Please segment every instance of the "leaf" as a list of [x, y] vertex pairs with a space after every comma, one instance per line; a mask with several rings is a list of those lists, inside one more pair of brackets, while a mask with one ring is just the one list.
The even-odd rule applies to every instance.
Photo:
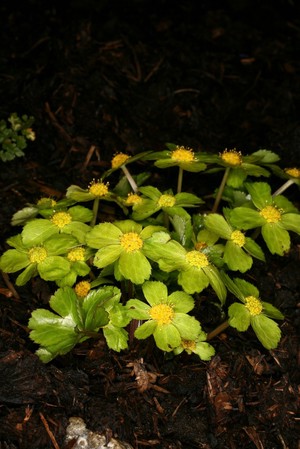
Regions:
[[228, 323], [229, 321], [230, 326], [236, 328], [238, 331], [243, 332], [247, 330], [250, 324], [250, 314], [249, 312], [243, 304], [235, 303], [234, 303], [229, 307], [228, 312], [229, 318]]
[[263, 164], [267, 164], [276, 162], [280, 160], [280, 157], [275, 153], [269, 150], [263, 149], [261, 149], [251, 154], [251, 156], [258, 157], [260, 163]]
[[22, 225], [31, 219], [35, 218], [38, 214], [38, 210], [37, 207], [32, 206], [28, 206], [20, 210], [13, 214], [11, 221], [11, 225], [13, 226], [17, 226]]
[[180, 272], [178, 278], [178, 284], [181, 285], [185, 292], [190, 294], [199, 293], [205, 289], [209, 284], [209, 280], [206, 274], [200, 269], [194, 268], [188, 269], [190, 270]]
[[270, 185], [264, 182], [254, 182], [252, 183], [245, 183], [245, 186], [247, 190], [251, 196], [251, 199], [255, 206], [259, 209], [263, 209], [265, 206], [270, 205], [274, 202], [273, 201], [271, 193], [271, 189]]
[[174, 309], [175, 312], [186, 313], [190, 311], [194, 308], [194, 298], [190, 295], [183, 291], [175, 291], [169, 295], [168, 300], [172, 305]]
[[244, 301], [244, 295], [237, 284], [223, 271], [220, 271], [220, 276], [228, 290], [239, 299], [242, 301]]
[[199, 356], [201, 360], [207, 361], [211, 359], [211, 357], [215, 355], [215, 350], [213, 346], [206, 342], [200, 342], [196, 343], [196, 348], [192, 351]]
[[72, 219], [72, 220], [82, 222], [89, 222], [92, 220], [93, 216], [93, 212], [89, 209], [85, 207], [80, 205], [76, 205], [76, 206], [71, 207], [68, 209], [68, 213], [71, 215]]
[[267, 302], [263, 302], [262, 300], [263, 309], [263, 313], [269, 317], [275, 319], [280, 319], [280, 320], [284, 319], [284, 315], [274, 306], [271, 304]]
[[230, 169], [229, 174], [226, 182], [226, 186], [227, 185], [236, 189], [242, 187], [244, 182], [247, 177], [247, 173], [241, 168]]
[[80, 310], [80, 305], [78, 298], [76, 294], [72, 288], [67, 286], [67, 287], [60, 288], [51, 296], [50, 301], [50, 305], [53, 310], [63, 318], [70, 316], [75, 326], [82, 327], [82, 316]]
[[179, 332], [182, 339], [192, 340], [196, 339], [201, 329], [200, 323], [192, 316], [190, 316], [184, 313], [176, 313], [172, 321], [173, 325], [176, 327]]
[[204, 218], [204, 224], [207, 229], [212, 232], [225, 239], [230, 239], [231, 233], [232, 233], [232, 229], [230, 225], [226, 222], [225, 218], [221, 215], [216, 213], [211, 213]]
[[298, 234], [300, 234], [300, 214], [288, 213], [287, 214], [283, 214], [281, 217], [281, 222], [283, 226], [286, 230], [292, 231]]
[[135, 319], [142, 320], [148, 320], [150, 317], [149, 313], [150, 307], [149, 305], [137, 299], [131, 299], [126, 303], [126, 307], [130, 316]]
[[22, 234], [22, 238], [25, 246], [31, 246], [38, 245], [45, 242], [48, 238], [55, 234], [58, 234], [59, 230], [53, 223], [46, 219], [34, 219], [26, 224], [23, 229]]
[[224, 257], [224, 261], [227, 265], [229, 269], [235, 271], [239, 271], [243, 273], [247, 271], [251, 268], [253, 262], [251, 256], [247, 255], [244, 250], [232, 241], [228, 241], [225, 246]]
[[271, 319], [260, 313], [259, 315], [251, 317], [251, 324], [254, 331], [257, 337], [262, 344], [266, 349], [273, 349], [277, 347], [281, 337], [281, 332], [279, 327], [277, 323], [276, 323]]
[[152, 335], [157, 326], [157, 322], [153, 320], [149, 320], [144, 323], [135, 330], [134, 334], [137, 339], [145, 339]]
[[70, 269], [70, 262], [66, 259], [60, 256], [49, 256], [44, 260], [37, 265], [38, 272], [41, 278], [48, 281], [54, 281], [58, 279], [61, 279], [69, 273]]
[[153, 306], [162, 302], [166, 302], [168, 297], [168, 292], [167, 287], [164, 283], [157, 281], [148, 281], [143, 284], [142, 289], [145, 297], [150, 305]]
[[259, 298], [259, 292], [256, 286], [247, 281], [243, 279], [238, 278], [234, 278], [234, 281], [239, 290], [241, 291], [243, 296], [245, 297], [249, 296], [253, 296], [257, 298]]
[[255, 228], [261, 227], [267, 221], [261, 216], [260, 216], [259, 212], [250, 208], [246, 207], [237, 207], [231, 211], [230, 216], [230, 221], [234, 227], [245, 230]]
[[157, 326], [153, 333], [153, 334], [157, 347], [163, 351], [169, 352], [181, 344], [181, 337], [179, 332], [177, 328], [172, 324], [165, 324], [167, 325]]
[[86, 313], [85, 319], [84, 322], [84, 330], [87, 331], [92, 331], [97, 332], [99, 328], [104, 326], [108, 324], [109, 320], [109, 316], [106, 310], [102, 307], [96, 302], [94, 303], [90, 303], [90, 306]]
[[226, 299], [227, 293], [225, 286], [220, 276], [219, 272], [216, 268], [211, 265], [207, 267], [202, 268], [204, 269], [203, 270], [209, 280], [209, 282], [219, 299], [222, 305], [224, 304]]
[[144, 281], [149, 279], [152, 271], [150, 263], [141, 251], [135, 251], [128, 253], [124, 251], [121, 254], [118, 263], [119, 268], [120, 272], [125, 279], [128, 279], [135, 284], [142, 284]]
[[86, 236], [86, 242], [90, 247], [98, 249], [110, 245], [119, 245], [119, 239], [122, 235], [122, 231], [112, 223], [100, 223], [93, 228]]
[[15, 249], [10, 249], [5, 252], [2, 255], [0, 259], [0, 268], [3, 272], [8, 273], [13, 273], [23, 269], [30, 264], [30, 262], [28, 257], [27, 252], [23, 252], [23, 253]]
[[111, 324], [103, 329], [103, 333], [107, 343], [108, 347], [117, 352], [121, 352], [120, 351], [128, 348], [128, 333], [125, 329], [114, 326]]
[[285, 252], [289, 250], [290, 246], [290, 237], [288, 231], [283, 228], [282, 227], [279, 222], [277, 223], [267, 223], [261, 228], [262, 235], [271, 254], [277, 254], [283, 256]]
[[98, 250], [95, 255], [93, 263], [96, 267], [101, 268], [105, 267], [115, 262], [119, 257], [122, 251], [122, 248], [120, 244], [110, 244], [106, 247], [103, 247]]
[[16, 285], [20, 286], [24, 285], [33, 277], [37, 276], [38, 272], [37, 271], [37, 265], [35, 264], [30, 264], [30, 265], [26, 267], [24, 271], [17, 277], [16, 281]]
[[264, 262], [265, 262], [265, 257], [263, 251], [259, 245], [252, 239], [248, 237], [247, 236], [245, 240], [244, 248], [250, 255]]

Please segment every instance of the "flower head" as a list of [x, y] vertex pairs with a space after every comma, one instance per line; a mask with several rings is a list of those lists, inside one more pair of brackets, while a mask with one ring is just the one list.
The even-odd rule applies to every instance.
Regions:
[[124, 201], [125, 205], [128, 206], [134, 206], [142, 203], [143, 201], [142, 197], [138, 194], [134, 193], [129, 193], [127, 197]]
[[190, 148], [181, 145], [167, 144], [169, 149], [164, 151], [156, 152], [148, 154], [145, 159], [151, 160], [155, 160], [154, 165], [159, 168], [164, 168], [177, 166], [187, 171], [194, 172], [198, 172], [202, 171], [206, 169], [206, 165], [202, 158], [202, 154], [198, 152], [194, 152], [194, 150]]
[[223, 253], [223, 259], [230, 270], [245, 272], [251, 268], [253, 261], [252, 257], [258, 258], [258, 259], [263, 261], [265, 260], [263, 252], [259, 245], [254, 240], [249, 237], [246, 237], [245, 233], [233, 226], [229, 220], [229, 216], [226, 218], [219, 214], [213, 213], [208, 215], [204, 219], [204, 224], [206, 229], [226, 241]]
[[90, 282], [84, 280], [76, 284], [74, 288], [75, 292], [79, 298], [83, 298], [86, 297], [89, 292], [91, 288], [91, 286]]
[[204, 202], [198, 197], [190, 193], [179, 193], [175, 195], [170, 191], [161, 192], [156, 188], [152, 186], [146, 186], [139, 189], [142, 195], [140, 198], [142, 200], [133, 205], [132, 219], [139, 221], [139, 220], [143, 220], [156, 213], [162, 210], [164, 212], [169, 215], [184, 213], [184, 208], [189, 207], [195, 207]]
[[170, 154], [171, 159], [177, 162], [191, 162], [195, 160], [195, 154], [193, 150], [189, 148], [187, 148], [183, 146], [177, 146], [175, 150], [173, 150]]
[[288, 230], [300, 234], [300, 216], [299, 212], [291, 202], [282, 195], [272, 196], [270, 186], [266, 183], [261, 182], [251, 183], [246, 183], [245, 185], [250, 195], [251, 200], [243, 206], [237, 207], [230, 211], [230, 221], [235, 228], [246, 230], [256, 228], [261, 228], [262, 236], [269, 250], [273, 254], [283, 255], [290, 247], [290, 238]]
[[227, 166], [232, 167], [236, 167], [241, 165], [242, 163], [242, 154], [241, 152], [236, 150], [237, 149], [227, 150], [227, 149], [220, 153], [220, 157], [221, 159]]
[[131, 220], [124, 220], [111, 223], [101, 223], [95, 226], [87, 236], [87, 245], [98, 250], [95, 255], [94, 263], [97, 267], [102, 268], [109, 265], [113, 265], [117, 277], [121, 276], [137, 284], [143, 283], [147, 279], [149, 279], [152, 270], [151, 265], [148, 259], [149, 251], [160, 245], [151, 237], [154, 233], [165, 229], [158, 226], [147, 226], [144, 228], [139, 224]]
[[111, 161], [111, 168], [114, 169], [118, 168], [125, 164], [128, 160], [130, 157], [129, 155], [120, 152], [115, 155]]
[[78, 244], [77, 240], [70, 235], [66, 235], [62, 234], [53, 236], [45, 240], [43, 244], [31, 245], [25, 245], [20, 234], [12, 237], [7, 241], [13, 248], [6, 251], [0, 258], [0, 269], [7, 273], [13, 273], [21, 271], [16, 280], [16, 284], [21, 286], [25, 284], [33, 277], [38, 275], [43, 279], [47, 281], [58, 281], [67, 276], [70, 270], [70, 262], [65, 256], [71, 248]]
[[272, 349], [277, 346], [281, 336], [280, 329], [277, 324], [273, 319], [282, 319], [284, 318], [280, 311], [270, 303], [262, 301], [259, 297], [259, 291], [254, 285], [242, 279], [236, 278], [232, 281], [227, 274], [222, 273], [222, 277], [228, 289], [232, 293], [239, 299], [240, 303], [235, 302], [230, 306], [228, 311], [229, 317], [229, 325], [242, 332], [246, 331], [251, 326], [259, 340], [265, 348]]
[[215, 353], [215, 349], [209, 343], [205, 341], [207, 336], [206, 333], [201, 330], [197, 338], [193, 340], [189, 339], [182, 339], [181, 344], [173, 351], [176, 355], [181, 354], [184, 350], [188, 355], [194, 354], [198, 355], [201, 360], [210, 360]]
[[107, 195], [108, 193], [108, 183], [104, 183], [100, 181], [97, 181], [93, 180], [88, 187], [89, 193], [95, 197], [99, 197], [100, 198]]
[[298, 178], [296, 179], [300, 178], [300, 169], [295, 167], [291, 168], [285, 168], [284, 171], [288, 176], [294, 178]]
[[192, 297], [186, 293], [181, 291], [174, 292], [169, 295], [165, 284], [158, 281], [148, 281], [143, 284], [142, 290], [147, 303], [137, 299], [132, 299], [127, 302], [127, 308], [131, 317], [137, 319], [146, 321], [135, 330], [135, 337], [139, 339], [143, 339], [153, 335], [157, 346], [162, 350], [170, 352], [180, 344], [183, 339], [192, 339], [196, 338], [200, 331], [200, 323], [193, 317], [186, 314], [194, 307], [194, 301]]

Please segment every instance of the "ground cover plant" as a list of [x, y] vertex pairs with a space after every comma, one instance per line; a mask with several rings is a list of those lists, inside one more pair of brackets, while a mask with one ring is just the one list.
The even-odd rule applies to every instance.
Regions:
[[[109, 348], [118, 352], [128, 348], [134, 337], [142, 340], [153, 337], [157, 348], [168, 353], [179, 354], [183, 351], [196, 354], [203, 360], [209, 360], [216, 352], [201, 324], [201, 316], [194, 316], [192, 312], [201, 293], [206, 292], [207, 301], [219, 301], [223, 322], [219, 323], [220, 331], [230, 326], [243, 333], [251, 326], [262, 345], [267, 349], [277, 348], [281, 335], [277, 321], [285, 317], [267, 298], [261, 298], [257, 287], [241, 277], [252, 267], [256, 260], [265, 261], [265, 252], [282, 256], [291, 248], [290, 233], [300, 233], [300, 213], [294, 204], [282, 193], [293, 183], [300, 184], [300, 170], [296, 167], [281, 169], [277, 164], [279, 157], [271, 151], [261, 150], [245, 156], [235, 149], [225, 150], [218, 155], [194, 151], [183, 146], [168, 143], [166, 151], [142, 153], [134, 157], [121, 153], [116, 154], [111, 161], [111, 168], [98, 180], [94, 180], [85, 188], [75, 185], [69, 186], [64, 199], [42, 198], [36, 204], [27, 206], [14, 214], [11, 224], [21, 228], [20, 232], [6, 240], [10, 248], [1, 255], [0, 266], [4, 273], [19, 273], [15, 281], [17, 286], [22, 286], [36, 276], [57, 286], [50, 299], [50, 309], [36, 309], [29, 320], [30, 338], [39, 345], [37, 353], [42, 362], [49, 362], [59, 355], [66, 354], [76, 345], [102, 332]], [[173, 192], [171, 187], [161, 191], [151, 183], [151, 176], [145, 171], [132, 175], [129, 169], [130, 165], [142, 160], [159, 169], [171, 168], [178, 171], [177, 191]], [[214, 186], [211, 197], [215, 199], [211, 209], [196, 193], [183, 191], [185, 173], [197, 174], [199, 182], [213, 173], [220, 173], [220, 186]], [[114, 203], [121, 211], [123, 219], [99, 222], [99, 210], [106, 201]], [[260, 177], [269, 178], [273, 172], [283, 179], [282, 186], [272, 194], [270, 185]], [[115, 186], [110, 185], [109, 179], [118, 169], [122, 175]], [[211, 332], [214, 337], [220, 332], [217, 328]], [[255, 241], [260, 236], [260, 245]]]

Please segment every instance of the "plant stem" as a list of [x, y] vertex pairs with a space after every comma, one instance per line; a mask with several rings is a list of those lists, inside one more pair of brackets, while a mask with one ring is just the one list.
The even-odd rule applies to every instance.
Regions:
[[205, 340], [209, 341], [210, 340], [221, 333], [222, 332], [228, 327], [229, 327], [229, 323], [228, 321], [224, 321], [224, 322], [220, 324], [220, 325], [207, 335], [207, 339]]
[[282, 193], [289, 187], [293, 184], [294, 184], [294, 180], [293, 179], [289, 179], [289, 180], [285, 182], [282, 186], [275, 191], [272, 196], [273, 196], [273, 197], [281, 194]]
[[181, 193], [182, 187], [183, 175], [183, 171], [182, 167], [179, 167], [178, 179], [177, 186], [177, 193]]
[[90, 223], [91, 228], [92, 227], [95, 226], [97, 218], [99, 206], [100, 199], [99, 198], [95, 198], [94, 200], [93, 207], [93, 217]]
[[212, 209], [212, 213], [215, 213], [217, 210], [222, 197], [223, 193], [230, 170], [231, 167], [226, 167], [221, 183], [216, 196], [215, 201], [215, 202]]
[[131, 187], [135, 194], [138, 190], [138, 186], [137, 185], [126, 166], [121, 166], [121, 168], [125, 175]]

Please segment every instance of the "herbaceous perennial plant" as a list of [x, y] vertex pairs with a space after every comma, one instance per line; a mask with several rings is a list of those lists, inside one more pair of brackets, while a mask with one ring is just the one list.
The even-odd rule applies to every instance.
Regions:
[[[283, 314], [271, 304], [272, 298], [261, 298], [257, 287], [241, 277], [258, 261], [264, 264], [266, 252], [282, 256], [289, 250], [291, 243], [290, 231], [300, 234], [300, 212], [282, 193], [294, 184], [300, 186], [300, 168], [281, 169], [276, 163], [280, 158], [272, 152], [263, 149], [245, 157], [234, 148], [215, 155], [168, 143], [166, 151], [141, 153], [135, 156], [119, 153], [112, 159], [111, 168], [87, 186], [70, 185], [63, 200], [42, 198], [35, 204], [30, 204], [14, 214], [11, 225], [21, 227], [20, 232], [6, 241], [10, 248], [0, 258], [0, 268], [6, 273], [16, 273], [15, 284], [20, 287], [36, 276], [52, 283], [54, 294], [50, 297], [49, 307], [34, 310], [29, 321], [30, 337], [39, 347], [37, 354], [44, 363], [70, 351], [75, 345], [88, 339], [103, 335], [109, 348], [115, 351], [126, 350], [134, 337], [140, 340], [152, 338], [158, 348], [167, 353], [179, 354], [183, 352], [197, 355], [203, 360], [208, 360], [216, 353], [209, 341], [228, 325], [243, 333], [251, 327], [262, 345], [268, 349], [276, 348], [282, 334], [276, 320], [283, 320]], [[152, 164], [159, 169], [173, 170], [178, 179], [175, 193], [169, 185], [162, 190], [148, 183], [151, 176], [150, 171], [131, 175], [129, 166], [139, 160]], [[212, 193], [213, 203], [211, 209], [197, 194], [183, 191], [185, 174], [190, 171], [189, 178], [197, 173], [197, 183], [212, 173], [220, 173], [220, 184]], [[197, 305], [200, 295], [208, 301], [218, 302], [224, 321], [208, 335], [202, 328]], [[99, 222], [101, 208], [105, 202], [113, 203], [121, 219]], [[283, 180], [282, 185], [274, 194], [266, 180], [272, 173]], [[109, 181], [117, 176], [117, 182], [113, 187]]]

